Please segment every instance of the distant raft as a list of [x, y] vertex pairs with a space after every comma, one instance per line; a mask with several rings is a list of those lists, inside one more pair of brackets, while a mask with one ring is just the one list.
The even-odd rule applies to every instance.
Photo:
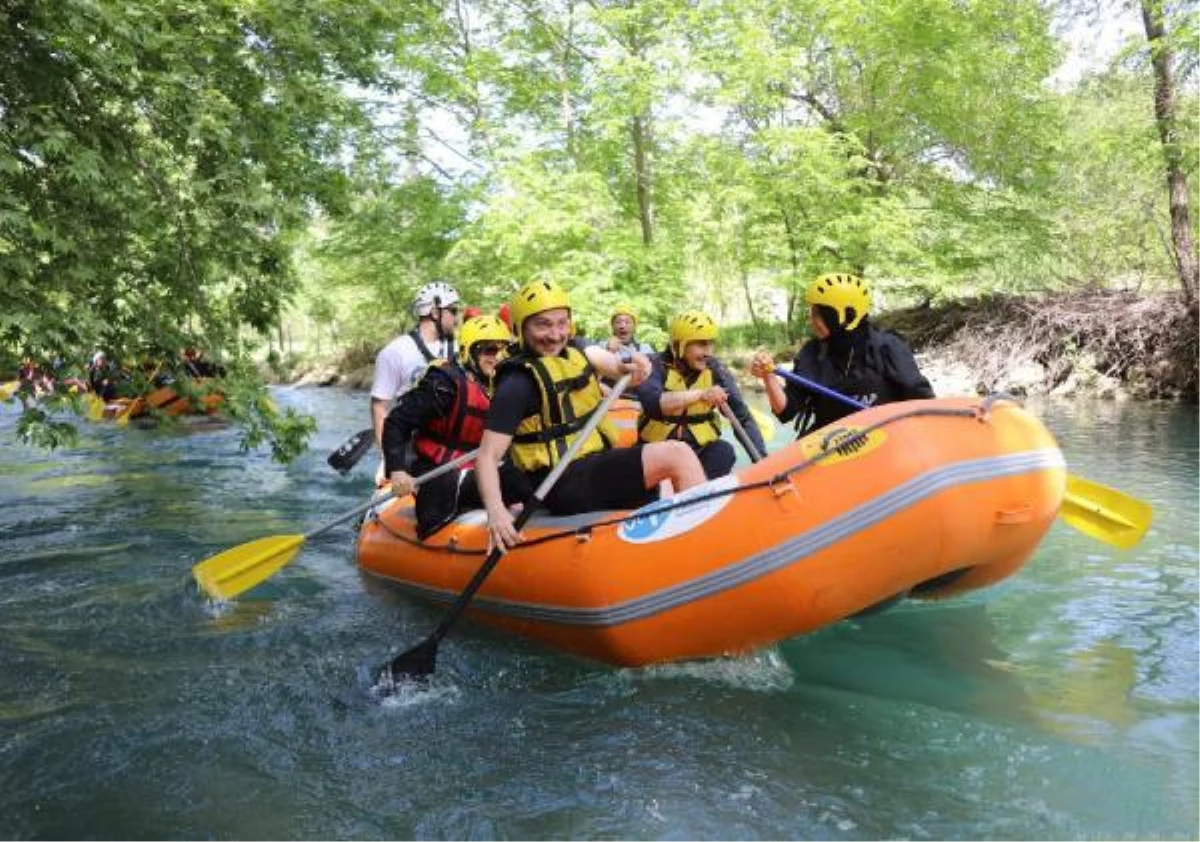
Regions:
[[[535, 516], [524, 530], [525, 543], [507, 553], [483, 584], [468, 610], [475, 619], [553, 648], [614, 665], [631, 666], [742, 653], [820, 628], [903, 597], [940, 598], [985, 587], [1016, 573], [1032, 555], [1056, 516], [1067, 484], [1064, 459], [1050, 432], [1031, 414], [1012, 401], [961, 398], [895, 403], [858, 412], [729, 475], [632, 512], [605, 512], [567, 518]], [[461, 592], [484, 559], [488, 540], [483, 512], [469, 512], [422, 544], [417, 538], [411, 498], [386, 501], [370, 513], [359, 532], [356, 551], [360, 569], [420, 597], [448, 604]]]
[[217, 412], [224, 403], [224, 396], [220, 391], [211, 389], [206, 378], [191, 380], [191, 389], [186, 393], [182, 390], [178, 391], [170, 385], [164, 385], [138, 398], [120, 398], [104, 403], [100, 415], [106, 420], [126, 421], [157, 411], [173, 417], [188, 415], [211, 415]]

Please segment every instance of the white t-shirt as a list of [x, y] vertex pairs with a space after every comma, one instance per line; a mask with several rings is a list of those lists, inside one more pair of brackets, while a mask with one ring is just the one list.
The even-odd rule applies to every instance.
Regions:
[[[376, 357], [371, 397], [380, 400], [394, 400], [412, 388], [430, 362], [422, 352], [412, 334], [405, 334], [395, 339], [383, 348]], [[439, 359], [452, 359], [456, 350], [453, 341], [437, 341], [427, 346], [429, 352]]]

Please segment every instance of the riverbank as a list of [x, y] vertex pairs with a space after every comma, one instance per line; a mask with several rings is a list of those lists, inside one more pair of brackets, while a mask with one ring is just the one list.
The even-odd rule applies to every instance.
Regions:
[[[1127, 398], [1196, 401], [1198, 382], [1197, 359], [1200, 347], [1196, 311], [1187, 309], [1180, 296], [1172, 294], [1141, 295], [1127, 292], [1084, 292], [1041, 297], [996, 296], [881, 313], [877, 324], [898, 332], [909, 341], [923, 370], [939, 395], [1003, 392], [1024, 396]], [[281, 379], [302, 385], [336, 385], [351, 388], [369, 388], [373, 372], [373, 352], [357, 348], [337, 358], [298, 365]], [[760, 385], [744, 375], [751, 349], [735, 349], [722, 354], [752, 390]], [[777, 349], [781, 361], [787, 361], [795, 349]]]
[[910, 341], [928, 375], [940, 393], [1005, 391], [1020, 395], [1080, 396], [1195, 401], [1197, 397], [1198, 328], [1196, 310], [1187, 308], [1179, 294], [1139, 295], [1127, 292], [1087, 292], [1049, 297], [995, 297], [955, 302], [939, 307], [919, 307], [884, 315], [880, 323], [900, 332]]

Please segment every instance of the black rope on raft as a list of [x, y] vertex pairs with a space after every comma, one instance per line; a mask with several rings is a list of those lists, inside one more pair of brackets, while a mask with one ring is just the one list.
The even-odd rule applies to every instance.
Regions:
[[[967, 409], [920, 408], [896, 415], [859, 430], [837, 437], [838, 430], [831, 431], [822, 442], [823, 449], [820, 453], [766, 479], [729, 489], [718, 490], [685, 500], [657, 507], [653, 513], [657, 515], [702, 504], [720, 498], [762, 489], [772, 489], [781, 484], [789, 482], [791, 477], [818, 464], [833, 455], [846, 455], [861, 448], [865, 444], [870, 433], [899, 421], [919, 417], [947, 417], [976, 419], [983, 422], [988, 420], [992, 406], [999, 401], [1008, 401], [1020, 405], [1017, 399], [1005, 393], [992, 393], [979, 406]], [[581, 527], [566, 529], [526, 540], [509, 551], [513, 552], [572, 537], [581, 542], [589, 540], [594, 531], [603, 527], [614, 527], [645, 516], [637, 514], [625, 514], [618, 517], [596, 521]], [[398, 532], [377, 516], [376, 521], [391, 536], [411, 546], [457, 555], [482, 556], [487, 554], [487, 549], [460, 549], [453, 539], [444, 544], [437, 545], [413, 539]]]

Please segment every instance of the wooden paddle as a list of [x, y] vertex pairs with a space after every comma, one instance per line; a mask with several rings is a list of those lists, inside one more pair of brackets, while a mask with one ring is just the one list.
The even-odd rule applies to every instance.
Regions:
[[[504, 552], [503, 547], [494, 547], [433, 632], [421, 643], [397, 656], [380, 670], [379, 685], [384, 688], [392, 688], [398, 679], [424, 680], [435, 671], [438, 645], [453, 626], [502, 557]], [[622, 394], [630, 379], [630, 374], [624, 374], [593, 413], [584, 427], [576, 436], [565, 453], [527, 501], [514, 522], [514, 528], [519, 532], [541, 505], [568, 466], [605, 416], [612, 403]]]
[[[1066, 523], [1089, 537], [1123, 549], [1131, 548], [1141, 540], [1151, 523], [1153, 512], [1149, 504], [1117, 490], [1068, 473], [1066, 490], [1058, 513]], [[784, 379], [858, 409], [867, 409], [866, 405], [843, 394], [781, 367], [775, 367], [775, 373]]]
[[[283, 535], [271, 536], [243, 544], [202, 561], [193, 567], [192, 574], [200, 587], [211, 599], [228, 600], [259, 584], [274, 574], [291, 560], [306, 541], [331, 529], [341, 523], [363, 513], [393, 496], [390, 491], [364, 504], [342, 514], [323, 525], [302, 535]], [[478, 451], [473, 450], [414, 479], [414, 488], [434, 478], [449, 472], [474, 459]]]
[[737, 437], [745, 449], [751, 461], [757, 463], [765, 457], [759, 450], [730, 406], [726, 403], [720, 405], [720, 411], [730, 423]]

